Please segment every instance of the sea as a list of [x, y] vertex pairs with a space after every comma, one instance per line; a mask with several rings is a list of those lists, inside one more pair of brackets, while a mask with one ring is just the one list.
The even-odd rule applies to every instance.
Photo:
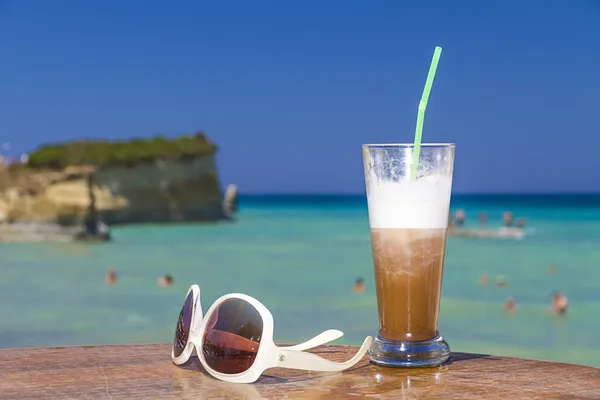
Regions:
[[[368, 335], [377, 335], [378, 323], [366, 201], [364, 195], [248, 195], [240, 197], [240, 208], [234, 221], [213, 224], [133, 225], [113, 228], [113, 242], [102, 244], [68, 244], [0, 243], [0, 348], [104, 344], [172, 342], [177, 316], [189, 285], [199, 284], [204, 310], [221, 295], [235, 292], [244, 293], [259, 299], [274, 315], [276, 342], [287, 343], [301, 342], [329, 328], [341, 329], [345, 335], [336, 343], [358, 345]], [[513, 356], [596, 366], [600, 365], [600, 195], [454, 195], [451, 208], [466, 210], [466, 227], [478, 227], [478, 213], [487, 212], [489, 227], [501, 226], [503, 211], [512, 211], [516, 218], [525, 218], [529, 236], [521, 240], [503, 239], [448, 238], [447, 244], [440, 315], [440, 331], [454, 351]], [[560, 318], [549, 311], [553, 291], [560, 291], [569, 299], [568, 313]], [[119, 277], [115, 285], [107, 285], [103, 279], [109, 268], [115, 269]], [[159, 287], [157, 278], [170, 273], [174, 279], [172, 287]], [[516, 299], [516, 313], [506, 313], [502, 307], [508, 298]], [[355, 293], [352, 287], [357, 278], [365, 279], [365, 292]], [[501, 288], [495, 282], [500, 276], [507, 284]], [[483, 275], [490, 277], [487, 285], [480, 283]]]

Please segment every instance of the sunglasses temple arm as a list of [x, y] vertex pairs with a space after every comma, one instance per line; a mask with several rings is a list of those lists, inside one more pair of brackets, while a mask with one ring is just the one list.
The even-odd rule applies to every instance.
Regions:
[[295, 350], [291, 350], [288, 348], [281, 348], [277, 366], [284, 368], [296, 369], [314, 371], [341, 371], [350, 368], [359, 362], [364, 356], [368, 350], [372, 341], [372, 337], [367, 337], [356, 355], [349, 360], [344, 362], [334, 362], [326, 359], [315, 354]]
[[325, 331], [311, 339], [302, 343], [292, 346], [281, 347], [284, 349], [289, 350], [301, 351], [306, 350], [328, 343], [337, 339], [343, 336], [343, 332], [333, 329]]
[[198, 287], [198, 295], [196, 305], [196, 310], [197, 316], [195, 317], [200, 319], [200, 322], [203, 318], [204, 317], [203, 312], [201, 301], [201, 292], [199, 286]]

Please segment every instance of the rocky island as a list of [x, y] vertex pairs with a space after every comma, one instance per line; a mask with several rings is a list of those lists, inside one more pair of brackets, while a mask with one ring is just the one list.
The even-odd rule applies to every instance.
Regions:
[[217, 146], [202, 132], [173, 139], [159, 137], [126, 141], [81, 140], [42, 146], [30, 154], [26, 162], [0, 166], [0, 240], [19, 240], [18, 236], [29, 230], [43, 233], [36, 236], [40, 240], [51, 240], [59, 230], [77, 238], [98, 237], [97, 226], [137, 223], [159, 223], [201, 221], [216, 221], [230, 218], [233, 211], [226, 206], [235, 203], [235, 194], [228, 190], [228, 198], [224, 200], [216, 168], [215, 157]]

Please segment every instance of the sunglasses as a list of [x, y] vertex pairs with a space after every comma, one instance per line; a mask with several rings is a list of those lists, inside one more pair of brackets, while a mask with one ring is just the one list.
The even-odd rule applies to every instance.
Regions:
[[273, 340], [274, 323], [272, 314], [261, 302], [252, 297], [237, 293], [224, 295], [214, 302], [204, 318], [200, 302], [200, 289], [198, 285], [192, 285], [188, 291], [177, 322], [171, 357], [174, 364], [179, 365], [187, 363], [195, 352], [205, 370], [214, 377], [224, 381], [236, 383], [254, 383], [266, 369], [277, 367], [315, 371], [340, 371], [350, 368], [359, 362], [366, 353], [372, 341], [370, 336], [366, 338], [356, 355], [346, 362], [334, 362], [314, 354], [303, 351], [328, 343], [341, 337], [343, 333], [338, 330], [328, 330], [305, 342], [297, 345], [284, 347], [277, 346]]

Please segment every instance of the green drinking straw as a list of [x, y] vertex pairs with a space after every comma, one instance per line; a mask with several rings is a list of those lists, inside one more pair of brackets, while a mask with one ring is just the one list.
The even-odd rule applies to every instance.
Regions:
[[412, 156], [411, 177], [413, 180], [417, 178], [418, 166], [423, 126], [425, 113], [431, 89], [437, 68], [442, 49], [438, 45], [435, 49], [422, 96], [421, 100], [418, 107], [418, 111], [417, 122], [414, 141], [414, 147]]

